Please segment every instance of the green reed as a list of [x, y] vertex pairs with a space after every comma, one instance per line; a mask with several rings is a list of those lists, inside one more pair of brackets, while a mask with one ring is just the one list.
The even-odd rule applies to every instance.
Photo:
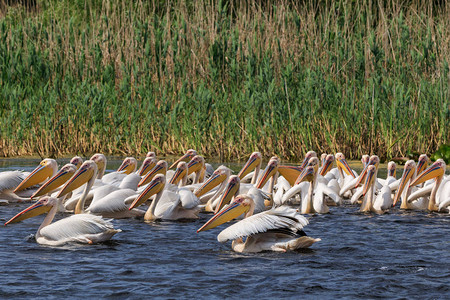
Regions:
[[275, 1], [249, 4], [245, 1], [158, 1], [151, 3], [144, 1], [58, 1], [40, 1], [35, 9], [27, 10], [19, 6], [3, 9], [0, 20], [0, 154], [4, 156], [31, 154], [56, 156], [71, 153], [88, 154], [99, 151], [107, 154], [138, 155], [152, 149], [159, 153], [179, 153], [193, 147], [203, 154], [228, 159], [244, 157], [257, 149], [267, 156], [276, 154], [284, 158], [298, 158], [311, 148], [320, 153], [341, 151], [352, 159], [364, 153], [374, 153], [386, 159], [413, 151], [430, 153], [449, 141], [450, 114], [449, 110], [450, 4], [424, 4], [420, 1], [324, 1], [305, 1], [297, 5]]

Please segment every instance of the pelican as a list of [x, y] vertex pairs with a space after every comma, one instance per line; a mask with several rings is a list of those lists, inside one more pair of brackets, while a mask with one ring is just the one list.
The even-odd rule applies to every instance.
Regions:
[[[194, 194], [198, 197], [201, 203], [206, 203], [206, 206], [211, 206], [213, 201], [222, 193], [225, 188], [227, 181], [231, 174], [231, 169], [222, 165], [213, 172], [212, 176], [199, 187], [195, 190]], [[212, 207], [210, 210], [212, 211]]]
[[[138, 217], [143, 216], [145, 212], [140, 210], [129, 210], [125, 202], [126, 200], [130, 201], [138, 196], [137, 195], [136, 191], [131, 189], [119, 189], [105, 195], [95, 201], [93, 200], [90, 206], [85, 210], [92, 214], [101, 215], [104, 217], [121, 218]], [[58, 195], [64, 194], [64, 195], [85, 184], [86, 184], [82, 195], [76, 205], [74, 210], [75, 214], [84, 213], [84, 205], [89, 192], [94, 184], [98, 171], [97, 165], [92, 159], [84, 162], [80, 168], [64, 186]]]
[[256, 184], [261, 167], [262, 160], [262, 156], [260, 152], [253, 152], [246, 163], [243, 167], [238, 174], [239, 178], [242, 182], [248, 182], [248, 178], [249, 179], [251, 184]]
[[372, 165], [368, 165], [366, 169], [366, 173], [363, 178], [365, 178], [362, 195], [365, 196], [361, 207], [360, 211], [365, 212], [371, 211], [376, 213], [381, 214], [385, 212], [391, 207], [393, 203], [391, 195], [391, 191], [388, 185], [383, 186], [378, 194], [375, 199], [375, 191], [376, 187], [375, 180], [377, 176], [378, 168], [379, 164], [378, 162]]
[[66, 182], [75, 174], [77, 170], [77, 166], [71, 163], [68, 163], [61, 168], [57, 173], [42, 185], [30, 196], [30, 200], [31, 199], [42, 196], [48, 194], [50, 197], [50, 193], [54, 191], [61, 186]]
[[411, 203], [412, 202], [407, 201], [408, 197], [413, 189], [407, 185], [408, 183], [413, 181], [416, 177], [416, 165], [413, 160], [409, 160], [404, 164], [404, 169], [398, 188], [394, 197], [393, 206], [397, 203], [401, 196], [401, 202], [400, 209], [426, 209], [427, 201], [423, 201]]
[[292, 186], [294, 185], [296, 180], [302, 172], [304, 168], [305, 168], [309, 161], [311, 157], [317, 157], [317, 153], [314, 151], [308, 151], [306, 154], [304, 159], [300, 166], [286, 166], [282, 165], [278, 166], [278, 170], [279, 174], [283, 176], [290, 184]]
[[107, 161], [106, 156], [100, 153], [97, 153], [92, 156], [90, 160], [94, 161], [98, 167], [98, 173], [97, 178], [101, 180], [103, 183], [112, 184], [118, 184], [129, 174], [136, 171], [137, 165], [137, 161], [134, 157], [129, 157], [125, 158], [121, 165], [116, 172], [112, 172], [105, 175], [106, 165]]
[[39, 187], [38, 185], [45, 182], [57, 172], [57, 162], [53, 159], [48, 158], [41, 161], [38, 167], [35, 168], [31, 173], [19, 171], [7, 171], [0, 173], [0, 199], [5, 200], [5, 204], [12, 202], [16, 202], [31, 201], [30, 197]]
[[22, 211], [5, 223], [5, 225], [23, 220], [48, 212], [47, 215], [38, 229], [35, 237], [38, 244], [53, 246], [60, 246], [64, 244], [74, 242], [91, 244], [109, 240], [112, 236], [121, 231], [120, 229], [115, 229], [110, 221], [105, 220], [98, 216], [87, 214], [80, 214], [71, 216], [52, 223], [57, 212], [57, 208], [60, 204], [62, 198], [55, 198], [48, 196], [44, 196], [34, 204]]
[[83, 162], [83, 160], [80, 156], [76, 156], [74, 157], [70, 160], [69, 164], [71, 164], [75, 165], [76, 169], [79, 169]]
[[199, 202], [197, 197], [195, 197], [189, 189], [182, 188], [175, 192], [165, 189], [166, 185], [166, 177], [162, 174], [157, 174], [136, 199], [134, 200], [129, 209], [133, 209], [144, 203], [147, 199], [156, 194], [155, 198], [145, 213], [144, 218], [145, 221], [150, 222], [160, 219], [166, 220], [197, 219], [199, 210], [198, 206]]
[[439, 189], [443, 180], [445, 172], [446, 166], [444, 160], [439, 159], [419, 175], [411, 182], [409, 186], [414, 186], [422, 183], [430, 179], [435, 179], [435, 183], [431, 191], [431, 194], [429, 198], [428, 207], [428, 211], [438, 211], [439, 207], [437, 201], [438, 199], [444, 202], [448, 199], [440, 199], [442, 189]]
[[156, 166], [157, 160], [155, 157], [146, 157], [143, 162], [139, 170], [138, 171], [139, 176], [144, 176], [151, 170]]
[[[255, 204], [252, 198], [247, 195], [238, 195], [229, 205], [225, 207], [200, 228], [197, 232], [208, 230], [218, 226], [245, 213], [245, 218], [222, 231], [218, 236], [218, 242], [225, 242], [232, 239], [232, 249], [236, 252], [250, 252], [273, 251], [284, 252], [309, 247], [320, 239], [311, 238], [307, 236], [303, 229], [308, 223], [307, 219], [295, 211], [297, 210], [287, 207], [279, 207], [253, 215]], [[244, 237], [247, 237], [244, 242]]]

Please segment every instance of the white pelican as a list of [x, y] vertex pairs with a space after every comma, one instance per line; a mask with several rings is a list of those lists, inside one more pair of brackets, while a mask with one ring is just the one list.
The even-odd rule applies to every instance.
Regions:
[[125, 158], [118, 170], [114, 172], [109, 173], [105, 175], [106, 166], [107, 162], [106, 156], [100, 153], [97, 153], [92, 156], [90, 160], [94, 161], [98, 167], [98, 173], [97, 178], [101, 180], [103, 183], [112, 184], [118, 184], [129, 174], [136, 171], [137, 167], [137, 161], [134, 157], [129, 157]]
[[281, 165], [277, 168], [280, 175], [281, 175], [289, 182], [291, 186], [294, 186], [297, 179], [312, 157], [317, 157], [317, 153], [314, 151], [308, 151], [306, 154], [304, 159], [300, 166], [289, 166]]
[[56, 214], [62, 198], [56, 198], [45, 196], [31, 206], [21, 212], [5, 223], [5, 225], [16, 222], [48, 212], [47, 215], [38, 229], [35, 237], [37, 243], [52, 246], [58, 246], [72, 242], [92, 244], [109, 240], [112, 236], [121, 231], [120, 229], [115, 229], [110, 221], [105, 220], [98, 216], [87, 214], [78, 214], [62, 219], [51, 224]]
[[65, 183], [76, 173], [77, 169], [76, 165], [72, 164], [73, 163], [68, 163], [61, 168], [57, 173], [42, 185], [30, 196], [31, 199], [42, 196], [48, 194], [50, 197], [50, 193], [54, 191]]
[[222, 193], [225, 188], [227, 181], [231, 174], [231, 169], [222, 165], [215, 170], [208, 180], [203, 183], [200, 187], [196, 189], [194, 193], [199, 199], [201, 203], [206, 203], [206, 206], [211, 206], [212, 202]]
[[83, 160], [80, 156], [76, 156], [72, 158], [69, 163], [75, 165], [77, 170], [78, 169], [79, 169], [83, 162]]
[[19, 171], [7, 171], [0, 173], [0, 199], [6, 200], [8, 202], [17, 202], [30, 201], [30, 196], [40, 187], [36, 185], [44, 183], [57, 172], [57, 162], [53, 159], [48, 158], [41, 161], [38, 167], [35, 168], [31, 173]]
[[153, 168], [142, 178], [138, 184], [138, 188], [147, 184], [152, 180], [155, 175], [160, 174], [166, 175], [168, 167], [168, 165], [166, 161], [164, 160], [159, 160]]
[[377, 164], [367, 166], [366, 174], [364, 176], [365, 180], [363, 188], [363, 196], [365, 196], [362, 203], [360, 211], [365, 212], [369, 212], [369, 211], [381, 214], [387, 211], [391, 207], [393, 203], [391, 195], [391, 191], [388, 185], [384, 185], [381, 189], [375, 199], [375, 192], [376, 186], [375, 182], [377, 175], [379, 163], [375, 163]]
[[[245, 218], [222, 231], [218, 236], [218, 242], [225, 242], [232, 239], [232, 249], [237, 252], [250, 252], [273, 251], [284, 252], [309, 247], [314, 243], [321, 240], [313, 238], [307, 236], [303, 229], [308, 223], [307, 219], [295, 211], [297, 210], [287, 207], [279, 207], [253, 215], [255, 205], [252, 198], [247, 195], [238, 195], [230, 205], [225, 207], [200, 228], [197, 232], [208, 230], [218, 226], [245, 213]], [[244, 242], [243, 237], [247, 237]]]
[[[439, 211], [439, 203], [441, 194], [439, 189], [443, 180], [445, 172], [446, 165], [443, 159], [439, 159], [414, 179], [410, 184], [410, 186], [414, 186], [422, 183], [430, 179], [435, 179], [435, 183], [431, 191], [431, 194], [429, 198], [428, 207], [428, 211]], [[442, 199], [443, 203], [447, 199]]]
[[[144, 211], [138, 210], [129, 210], [124, 200], [132, 201], [128, 198], [138, 197], [136, 191], [131, 189], [120, 189], [112, 192], [103, 197], [92, 202], [90, 206], [86, 210], [87, 212], [98, 215], [101, 215], [105, 217], [120, 218], [138, 217], [144, 215]], [[98, 169], [96, 163], [91, 160], [87, 160], [73, 176], [64, 186], [58, 195], [58, 197], [64, 195], [85, 184], [86, 184], [82, 195], [76, 205], [74, 210], [75, 214], [84, 213], [84, 205], [89, 192], [93, 185], [97, 176]]]
[[157, 160], [155, 157], [146, 157], [143, 162], [139, 170], [138, 171], [139, 176], [144, 176], [151, 170], [156, 166]]
[[244, 182], [248, 182], [246, 178], [249, 178], [251, 184], [256, 184], [261, 167], [262, 161], [262, 156], [260, 152], [253, 152], [246, 163], [243, 167], [238, 174], [240, 180], [244, 183]]
[[416, 178], [416, 165], [413, 160], [409, 160], [404, 164], [404, 169], [398, 188], [394, 197], [393, 206], [397, 203], [401, 196], [401, 202], [400, 209], [426, 209], [427, 201], [422, 201], [411, 203], [407, 201], [408, 197], [413, 189], [407, 185], [411, 182]]
[[133, 209], [144, 203], [147, 199], [156, 194], [156, 196], [149, 207], [144, 216], [144, 220], [148, 222], [154, 221], [159, 219], [168, 220], [197, 219], [199, 210], [198, 206], [199, 202], [197, 197], [195, 197], [191, 191], [185, 188], [181, 188], [176, 192], [165, 189], [166, 181], [164, 174], [157, 174], [153, 179], [131, 205], [129, 209]]

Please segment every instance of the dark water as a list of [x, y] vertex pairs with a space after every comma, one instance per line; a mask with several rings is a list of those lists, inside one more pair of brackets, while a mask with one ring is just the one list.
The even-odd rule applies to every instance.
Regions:
[[[148, 224], [140, 220], [114, 220], [115, 227], [124, 230], [107, 243], [98, 245], [73, 245], [53, 248], [36, 244], [32, 236], [42, 221], [43, 216], [26, 220], [21, 223], [0, 227], [0, 298], [33, 298], [58, 299], [62, 297], [147, 298], [282, 298], [333, 299], [337, 298], [450, 299], [450, 249], [449, 236], [450, 216], [445, 214], [394, 211], [380, 216], [360, 214], [356, 206], [331, 207], [331, 214], [312, 216], [305, 230], [310, 236], [323, 239], [310, 249], [300, 252], [278, 253], [240, 254], [230, 251], [230, 244], [219, 244], [215, 237], [225, 226], [197, 234], [196, 230], [208, 219], [209, 215], [202, 215], [200, 220], [186, 223], [164, 222]], [[0, 162], [0, 171], [17, 168], [32, 169], [40, 160], [4, 160]], [[2, 223], [27, 206], [27, 204], [12, 204], [0, 207], [0, 219]]]

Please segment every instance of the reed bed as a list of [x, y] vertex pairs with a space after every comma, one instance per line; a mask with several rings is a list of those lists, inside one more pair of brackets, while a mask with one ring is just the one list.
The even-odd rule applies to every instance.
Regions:
[[0, 156], [26, 155], [55, 156], [75, 153], [86, 155], [95, 152], [124, 155], [140, 155], [152, 149], [158, 153], [176, 154], [193, 147], [207, 157], [218, 156], [222, 159], [237, 159], [259, 149], [266, 157], [275, 154], [287, 159], [298, 159], [310, 148], [320, 153], [340, 151], [350, 158], [357, 158], [364, 153], [374, 153], [385, 159], [413, 152], [431, 153], [441, 145], [450, 142], [449, 60], [450, 56], [450, 2], [413, 1], [301, 1], [295, 4], [288, 1], [131, 1], [62, 0], [58, 1], [37, 1], [35, 7], [1, 6], [0, 20]]

